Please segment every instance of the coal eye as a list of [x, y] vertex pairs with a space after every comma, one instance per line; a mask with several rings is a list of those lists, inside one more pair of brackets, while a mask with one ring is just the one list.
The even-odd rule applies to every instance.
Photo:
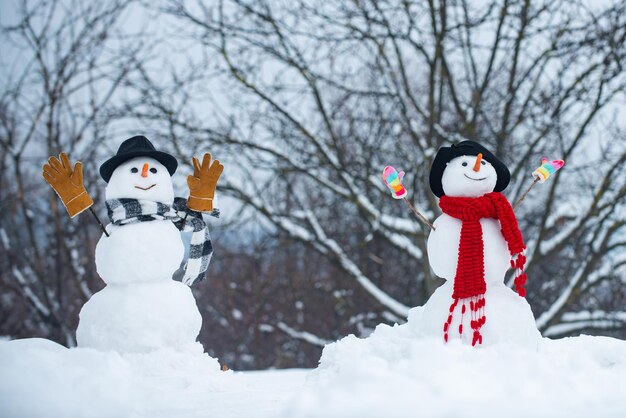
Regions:
[[150, 168], [150, 172], [154, 174], [155, 174], [157, 173], [157, 169], [155, 168]]
[[484, 160], [482, 161], [481, 162], [482, 165], [486, 165], [486, 163]]
[[468, 164], [467, 162], [463, 162], [462, 165], [463, 166], [465, 167], [469, 165]]
[[139, 170], [135, 167], [134, 167], [130, 169], [131, 173], [137, 173], [138, 171]]

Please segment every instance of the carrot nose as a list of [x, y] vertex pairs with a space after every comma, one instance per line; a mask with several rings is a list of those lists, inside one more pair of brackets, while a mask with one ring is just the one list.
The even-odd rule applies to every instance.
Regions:
[[475, 172], [479, 172], [481, 163], [481, 161], [483, 157], [482, 153], [479, 153], [477, 156], [475, 164], [473, 168], [473, 169]]
[[149, 167], [148, 163], [144, 163], [142, 170], [141, 176], [143, 177], [147, 177], [148, 175], [148, 171]]

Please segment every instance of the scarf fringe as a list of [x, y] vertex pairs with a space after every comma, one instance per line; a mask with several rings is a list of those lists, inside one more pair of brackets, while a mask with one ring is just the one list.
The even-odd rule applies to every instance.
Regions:
[[514, 284], [516, 291], [520, 297], [526, 297], [526, 292], [525, 285], [527, 281], [527, 276], [524, 271], [526, 260], [525, 251], [521, 251], [523, 252], [513, 255], [511, 262], [511, 266], [514, 270]]
[[470, 327], [472, 330], [472, 346], [481, 345], [484, 340], [480, 331], [482, 327], [486, 322], [485, 310], [486, 300], [483, 294], [482, 294], [468, 298], [455, 298], [449, 308], [449, 315], [443, 327], [444, 335], [444, 340], [447, 344], [449, 340], [449, 336], [455, 310], [461, 300], [461, 319], [458, 328], [459, 337], [461, 338], [463, 334], [463, 326], [464, 318], [468, 305], [470, 312]]

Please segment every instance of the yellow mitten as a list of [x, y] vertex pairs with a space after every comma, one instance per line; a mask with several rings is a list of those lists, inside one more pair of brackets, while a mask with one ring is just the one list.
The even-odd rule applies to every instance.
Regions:
[[213, 201], [218, 180], [225, 167], [217, 160], [212, 160], [211, 154], [205, 153], [201, 165], [197, 158], [193, 157], [194, 174], [188, 176], [187, 180], [190, 191], [190, 195], [187, 206], [194, 211], [203, 212], [209, 212], [213, 210]]
[[47, 164], [43, 165], [43, 177], [55, 191], [62, 201], [70, 216], [72, 218], [79, 214], [94, 204], [93, 200], [88, 194], [83, 184], [82, 163], [78, 161], [75, 165], [73, 171], [67, 154], [61, 153], [60, 158], [50, 157]]

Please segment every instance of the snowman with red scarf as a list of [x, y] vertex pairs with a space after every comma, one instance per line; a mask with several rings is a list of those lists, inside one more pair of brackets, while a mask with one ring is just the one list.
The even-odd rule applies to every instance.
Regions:
[[[494, 154], [476, 142], [465, 141], [439, 149], [431, 168], [430, 185], [432, 192], [440, 199], [439, 204], [443, 214], [435, 220], [427, 245], [429, 264], [436, 275], [446, 280], [445, 284], [438, 288], [423, 307], [414, 311], [408, 320], [414, 324], [416, 332], [421, 335], [443, 337], [445, 342], [460, 341], [473, 346], [488, 345], [500, 342], [535, 347], [540, 338], [530, 306], [524, 297], [526, 277], [523, 271], [525, 260], [525, 245], [512, 207], [502, 193], [511, 180], [509, 170]], [[505, 276], [509, 268], [514, 268], [515, 292], [504, 284]]]

